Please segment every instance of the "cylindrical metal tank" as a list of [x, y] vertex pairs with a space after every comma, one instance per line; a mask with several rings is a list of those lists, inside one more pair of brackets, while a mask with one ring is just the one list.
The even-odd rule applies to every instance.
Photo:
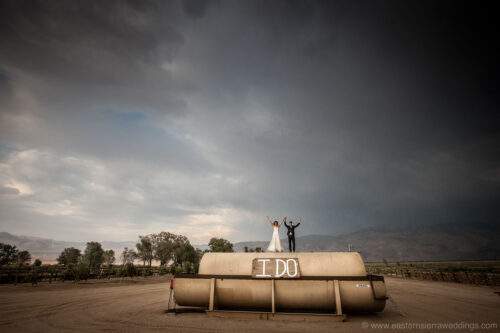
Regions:
[[[331, 312], [336, 310], [335, 282], [337, 283], [343, 312], [373, 312], [382, 311], [385, 306], [386, 287], [382, 277], [367, 276], [363, 261], [358, 252], [324, 252], [320, 253], [206, 253], [200, 262], [199, 274], [176, 276], [174, 286], [176, 303], [185, 306], [199, 306], [208, 307], [210, 301], [211, 279], [214, 279], [214, 292], [215, 304], [218, 309], [234, 309], [271, 311], [273, 293], [276, 311], [308, 311]], [[300, 269], [300, 277], [295, 279], [255, 278], [252, 274], [252, 262], [257, 258], [294, 258], [298, 261]]]
[[366, 276], [366, 272], [363, 260], [358, 252], [308, 252], [286, 253], [208, 253], [204, 254], [199, 266], [199, 274], [230, 275], [252, 275], [252, 260], [256, 258], [297, 258], [299, 262], [300, 266], [301, 275], [306, 276]]

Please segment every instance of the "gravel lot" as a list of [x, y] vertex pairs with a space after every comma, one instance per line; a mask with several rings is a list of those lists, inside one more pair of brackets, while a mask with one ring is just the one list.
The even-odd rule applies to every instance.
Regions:
[[[5, 332], [147, 332], [152, 331], [175, 332], [260, 332], [265, 331], [276, 332], [389, 331], [448, 331], [437, 327], [421, 326], [432, 324], [454, 324], [465, 331], [470, 331], [470, 325], [477, 325], [485, 331], [500, 331], [498, 324], [500, 316], [500, 296], [494, 293], [495, 288], [450, 283], [390, 278], [386, 279], [389, 292], [406, 316], [402, 318], [392, 303], [388, 302], [385, 311], [379, 314], [361, 315], [349, 315], [345, 322], [294, 322], [208, 318], [202, 313], [186, 313], [175, 315], [165, 315], [169, 289], [168, 277], [149, 278], [128, 280], [113, 279], [106, 281], [97, 281], [75, 284], [70, 282], [38, 285], [0, 286], [0, 331]], [[372, 325], [399, 325], [399, 329], [393, 328], [377, 328]]]

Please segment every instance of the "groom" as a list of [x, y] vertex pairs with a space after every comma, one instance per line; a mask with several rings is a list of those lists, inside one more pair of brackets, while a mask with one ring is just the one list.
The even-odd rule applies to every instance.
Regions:
[[291, 221], [290, 220], [288, 226], [286, 223], [284, 224], [287, 229], [287, 233], [289, 245], [289, 251], [291, 252], [295, 252], [295, 236], [294, 229], [298, 227], [300, 225], [301, 219], [299, 219], [299, 223], [297, 225], [293, 225], [293, 222]]

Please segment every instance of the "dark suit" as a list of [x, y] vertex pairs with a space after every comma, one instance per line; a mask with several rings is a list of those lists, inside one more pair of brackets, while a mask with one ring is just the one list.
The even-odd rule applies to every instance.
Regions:
[[289, 251], [291, 252], [295, 252], [295, 238], [294, 229], [298, 227], [301, 224], [299, 223], [296, 225], [289, 226], [289, 225], [285, 223], [285, 227], [287, 228], [287, 233], [289, 244]]

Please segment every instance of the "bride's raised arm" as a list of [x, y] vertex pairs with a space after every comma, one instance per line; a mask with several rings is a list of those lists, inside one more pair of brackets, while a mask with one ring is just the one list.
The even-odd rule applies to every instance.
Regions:
[[269, 222], [271, 225], [272, 227], [273, 225], [273, 224], [268, 215], [267, 218]]
[[286, 221], [286, 217], [285, 216], [279, 225], [279, 227]]

